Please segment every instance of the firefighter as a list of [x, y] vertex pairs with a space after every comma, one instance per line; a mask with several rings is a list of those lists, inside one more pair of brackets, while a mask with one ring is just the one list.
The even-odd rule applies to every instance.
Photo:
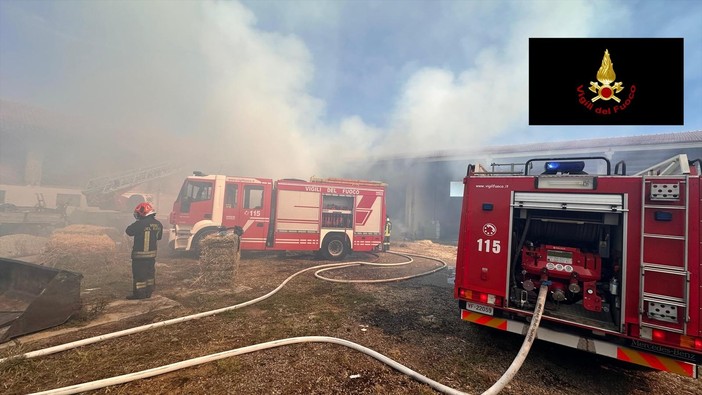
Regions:
[[155, 217], [156, 213], [151, 204], [146, 202], [138, 204], [134, 211], [135, 222], [130, 225], [126, 228], [126, 234], [134, 237], [133, 247], [131, 256], [132, 260], [133, 290], [132, 294], [127, 296], [129, 300], [150, 298], [155, 288], [155, 263], [157, 252], [157, 242], [162, 238], [163, 226]]
[[386, 218], [385, 230], [384, 231], [383, 252], [389, 251], [390, 247], [390, 237], [392, 228], [392, 224], [388, 215]]

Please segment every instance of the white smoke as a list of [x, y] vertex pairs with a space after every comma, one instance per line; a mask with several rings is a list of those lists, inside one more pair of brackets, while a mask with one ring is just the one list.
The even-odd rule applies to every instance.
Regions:
[[287, 171], [293, 175], [310, 174], [317, 167], [316, 158], [310, 147], [310, 136], [323, 108], [322, 102], [306, 93], [306, 88], [314, 73], [309, 52], [298, 38], [262, 32], [255, 28], [253, 14], [238, 3], [203, 3], [202, 8], [204, 21], [201, 42], [213, 85], [203, 106], [210, 112], [203, 122], [204, 133], [209, 143], [205, 148], [230, 172], [238, 169], [242, 175], [279, 175]]
[[[126, 145], [147, 162], [173, 158], [205, 172], [249, 176], [302, 178], [339, 175], [348, 160], [370, 160], [390, 154], [407, 154], [469, 148], [496, 142], [514, 142], [516, 136], [538, 135], [539, 131], [527, 128], [528, 104], [528, 37], [589, 37], [625, 36], [631, 23], [626, 4], [583, 1], [555, 2], [441, 2], [445, 14], [465, 15], [466, 24], [455, 50], [465, 52], [465, 67], [426, 66], [412, 58], [393, 66], [404, 79], [393, 103], [384, 103], [387, 125], [371, 125], [359, 113], [329, 120], [325, 102], [309, 92], [318, 75], [334, 75], [334, 71], [315, 69], [315, 59], [307, 44], [298, 36], [263, 29], [252, 10], [238, 2], [56, 2], [53, 9], [65, 19], [75, 18], [76, 28], [37, 14], [27, 14], [12, 1], [5, 1], [2, 10], [21, 26], [19, 34], [30, 44], [44, 48], [33, 68], [46, 74], [46, 91], [26, 93], [19, 101], [91, 119], [107, 127], [91, 138]], [[274, 6], [297, 10], [286, 15], [285, 25], [318, 24], [328, 30], [344, 18], [342, 7], [358, 3], [274, 2]], [[2, 59], [0, 97], [22, 91]], [[428, 36], [447, 37], [439, 20], [428, 25]], [[332, 48], [333, 56], [340, 57], [343, 48]], [[342, 67], [339, 61], [321, 63]]]
[[[425, 152], [461, 149], [473, 149], [486, 143], [500, 141], [504, 135], [514, 139], [517, 135], [526, 131], [528, 122], [528, 41], [530, 37], [591, 37], [622, 17], [617, 5], [587, 2], [509, 2], [503, 11], [510, 23], [501, 25], [503, 35], [498, 41], [479, 50], [470, 66], [458, 72], [434, 68], [424, 68], [415, 73], [405, 85], [394, 113], [388, 143], [402, 141], [393, 151]], [[544, 101], [535, 105], [548, 105], [548, 58], [540, 62], [544, 67], [544, 86], [536, 88], [544, 90]]]

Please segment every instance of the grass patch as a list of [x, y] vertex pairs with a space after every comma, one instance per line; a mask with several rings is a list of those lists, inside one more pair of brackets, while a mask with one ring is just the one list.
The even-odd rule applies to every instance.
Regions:
[[238, 375], [245, 369], [240, 360], [235, 357], [229, 357], [216, 361], [217, 374], [232, 375]]
[[36, 368], [36, 362], [21, 356], [28, 351], [23, 346], [15, 341], [15, 345], [0, 349], [0, 359], [8, 358], [0, 363], [0, 393], [17, 393], [21, 392], [16, 387], [21, 384], [32, 380], [31, 372]]
[[215, 298], [211, 295], [204, 294], [196, 292], [178, 293], [173, 293], [169, 292], [164, 295], [171, 299], [176, 301], [185, 307], [191, 308], [195, 307], [199, 307], [203, 304], [208, 304], [212, 302]]
[[15, 341], [14, 340], [14, 345], [1, 349], [0, 350], [0, 359], [8, 358], [6, 360], [0, 363], [0, 372], [4, 373], [17, 368], [22, 369], [23, 367], [28, 365], [28, 360], [20, 356], [26, 352], [25, 346]]

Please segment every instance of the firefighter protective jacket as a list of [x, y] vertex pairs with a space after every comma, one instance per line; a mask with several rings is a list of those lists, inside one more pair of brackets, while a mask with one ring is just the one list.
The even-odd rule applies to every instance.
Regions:
[[130, 236], [134, 236], [134, 240], [131, 258], [136, 259], [155, 258], [157, 251], [157, 242], [162, 238], [163, 228], [162, 224], [157, 220], [156, 220], [154, 215], [150, 215], [138, 220], [126, 228], [126, 234]]

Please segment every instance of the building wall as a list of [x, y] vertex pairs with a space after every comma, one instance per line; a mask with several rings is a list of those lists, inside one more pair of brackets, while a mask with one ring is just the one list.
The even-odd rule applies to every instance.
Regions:
[[86, 200], [80, 189], [76, 189], [33, 185], [16, 185], [0, 184], [0, 204], [9, 204], [21, 207], [30, 207], [40, 205], [42, 200], [44, 207], [51, 209], [55, 209], [63, 204], [67, 204], [71, 207], [87, 208]]

